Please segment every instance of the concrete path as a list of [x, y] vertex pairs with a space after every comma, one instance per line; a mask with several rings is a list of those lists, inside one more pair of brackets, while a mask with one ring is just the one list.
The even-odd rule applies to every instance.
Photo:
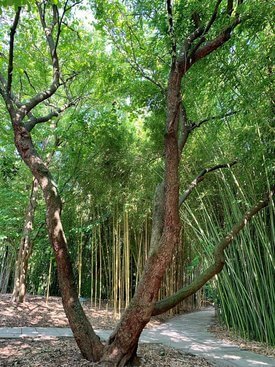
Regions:
[[168, 322], [160, 325], [157, 328], [145, 330], [142, 335], [145, 341], [154, 342], [161, 342], [161, 343], [191, 354], [202, 356], [217, 366], [225, 367], [275, 367], [275, 359], [267, 357], [251, 352], [239, 349], [238, 346], [224, 342], [215, 338], [214, 334], [207, 331], [208, 326], [210, 325], [214, 317], [214, 310], [211, 308], [202, 311], [176, 316]]
[[[214, 309], [207, 309], [207, 310], [178, 316], [165, 323], [151, 329], [144, 330], [141, 336], [141, 342], [148, 343], [160, 343], [188, 353], [205, 357], [216, 366], [221, 367], [275, 367], [275, 359], [270, 358], [247, 351], [241, 350], [236, 345], [225, 343], [216, 339], [207, 329], [211, 322], [214, 316]], [[72, 337], [72, 331], [68, 328], [54, 328], [32, 327], [18, 327], [10, 328], [0, 327], [0, 338], [22, 338], [27, 337], [43, 339], [50, 339], [54, 337]], [[106, 330], [97, 330], [97, 334], [106, 341], [111, 332]]]

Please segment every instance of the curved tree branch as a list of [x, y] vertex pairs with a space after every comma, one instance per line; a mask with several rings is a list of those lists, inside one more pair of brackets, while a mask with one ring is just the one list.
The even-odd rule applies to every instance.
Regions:
[[234, 29], [238, 25], [242, 22], [241, 21], [240, 17], [236, 17], [230, 25], [225, 28], [217, 37], [210, 41], [205, 43], [202, 47], [200, 47], [193, 52], [189, 58], [187, 68], [190, 68], [194, 63], [207, 56], [220, 47], [225, 43], [231, 38], [231, 34]]
[[[183, 76], [190, 67], [198, 61], [202, 59], [219, 48], [231, 38], [231, 32], [235, 29], [237, 25], [241, 23], [241, 19], [237, 11], [235, 15], [232, 19], [231, 23], [223, 30], [213, 39], [207, 42], [206, 37], [205, 37], [215, 22], [217, 18], [220, 5], [222, 1], [221, 0], [217, 0], [214, 10], [210, 19], [205, 27], [200, 27], [188, 37], [184, 43], [183, 52], [179, 57], [178, 62], [179, 70], [182, 76]], [[232, 14], [233, 10], [231, 7], [231, 1], [229, 0], [227, 6], [226, 12], [227, 16]], [[195, 40], [200, 38], [196, 45], [192, 49], [191, 47]]]
[[46, 115], [38, 117], [36, 117], [33, 115], [31, 115], [28, 121], [26, 121], [24, 125], [27, 131], [30, 132], [37, 124], [42, 123], [48, 122], [50, 120], [54, 117], [57, 117], [63, 112], [70, 107], [76, 104], [76, 102], [74, 101], [72, 101], [65, 105], [61, 108], [56, 107], [50, 112]]
[[206, 39], [205, 37], [206, 35], [209, 31], [216, 20], [217, 19], [219, 7], [222, 1], [223, 0], [217, 0], [214, 10], [210, 19], [208, 23], [204, 29], [198, 42], [195, 46], [194, 48], [191, 52], [191, 57], [192, 57], [198, 48], [204, 43]]
[[13, 70], [14, 50], [14, 42], [16, 30], [19, 22], [21, 10], [21, 7], [18, 7], [10, 33], [9, 50], [8, 72], [8, 76], [6, 90], [8, 96], [10, 96], [11, 92], [12, 82]]
[[203, 169], [197, 177], [193, 180], [189, 186], [185, 191], [180, 198], [179, 203], [179, 208], [189, 196], [194, 189], [200, 182], [204, 180], [206, 174], [222, 168], [230, 168], [238, 162], [236, 160], [232, 162], [227, 164], [223, 164], [217, 165], [213, 167], [205, 169]]
[[192, 122], [191, 125], [188, 126], [189, 132], [190, 132], [199, 127], [203, 124], [207, 122], [213, 121], [216, 120], [221, 120], [227, 118], [225, 117], [230, 117], [238, 113], [240, 111], [230, 111], [230, 112], [223, 114], [218, 115], [209, 117], [204, 119], [197, 122]]
[[218, 13], [219, 7], [222, 1], [223, 0], [217, 0], [217, 2], [216, 2], [214, 10], [210, 19], [203, 33], [204, 36], [205, 34], [210, 30], [216, 19], [218, 15]]
[[176, 51], [177, 53], [176, 46], [176, 40], [175, 36], [173, 20], [173, 16], [171, 0], [167, 0], [167, 6], [168, 22], [169, 26], [168, 31], [170, 37], [171, 43], [171, 50], [172, 62], [173, 64], [176, 60]]
[[195, 293], [208, 281], [215, 275], [219, 273], [223, 269], [225, 262], [225, 256], [224, 252], [238, 234], [256, 214], [268, 205], [275, 191], [275, 185], [256, 205], [246, 212], [240, 222], [234, 225], [230, 232], [218, 243], [214, 250], [214, 263], [211, 265], [204, 271], [189, 285], [181, 289], [173, 295], [169, 297], [163, 299], [157, 302], [153, 311], [152, 316], [158, 315], [163, 313], [167, 311], [178, 304], [185, 299], [191, 295]]
[[227, 113], [209, 117], [204, 119], [197, 122], [188, 121], [187, 114], [186, 110], [182, 102], [180, 109], [180, 116], [181, 126], [180, 124], [181, 130], [179, 136], [178, 142], [179, 150], [179, 154], [181, 154], [184, 148], [190, 134], [191, 133], [197, 128], [201, 127], [204, 123], [216, 120], [221, 120], [227, 117], [229, 117], [234, 115], [239, 112], [237, 111], [231, 111]]
[[[53, 37], [53, 29], [55, 24], [54, 20], [52, 25], [50, 28], [46, 23], [45, 16], [45, 7], [41, 3], [37, 3], [41, 24], [43, 28], [46, 38], [50, 52], [52, 62], [53, 74], [52, 82], [48, 89], [44, 90], [45, 91], [39, 93], [34, 96], [26, 103], [20, 108], [20, 112], [23, 118], [36, 106], [40, 103], [52, 96], [60, 86], [60, 72], [59, 61], [56, 47], [56, 43]], [[57, 18], [56, 17], [57, 10], [55, 6], [52, 7], [53, 15], [53, 19]], [[57, 32], [56, 39], [58, 39], [61, 31], [61, 27], [58, 27]]]

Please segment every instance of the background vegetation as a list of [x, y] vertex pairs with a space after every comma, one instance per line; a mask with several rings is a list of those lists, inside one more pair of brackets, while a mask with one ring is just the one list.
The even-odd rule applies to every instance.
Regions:
[[[75, 74], [67, 90], [74, 99], [74, 105], [57, 118], [58, 124], [45, 124], [34, 133], [41, 156], [52, 155], [50, 165], [63, 197], [64, 224], [80, 296], [90, 298], [92, 306], [111, 306], [117, 314], [128, 304], [141, 273], [148, 254], [151, 225], [151, 208], [155, 187], [161, 180], [163, 169], [164, 100], [169, 61], [167, 50], [167, 25], [161, 1], [117, 3], [96, 1], [91, 10], [80, 9], [69, 14], [65, 22], [59, 50], [63, 76]], [[274, 129], [272, 115], [271, 19], [269, 5], [263, 1], [260, 11], [255, 1], [249, 1], [245, 10], [251, 17], [236, 33], [233, 48], [230, 40], [221, 50], [195, 66], [190, 70], [183, 86], [183, 94], [189, 119], [195, 123], [203, 122], [203, 126], [193, 133], [182, 161], [181, 174], [182, 186], [186, 188], [202, 169], [238, 160], [234, 166], [209, 173], [182, 207], [182, 242], [175, 253], [173, 263], [167, 272], [160, 293], [161, 297], [172, 294], [195, 276], [194, 269], [204, 269], [211, 259], [211, 250], [216, 242], [270, 186], [274, 172]], [[195, 296], [177, 307], [174, 312], [200, 307], [207, 301], [215, 301], [222, 321], [243, 336], [275, 344], [274, 279], [275, 274], [274, 217], [274, 206], [270, 205], [241, 234], [227, 253], [228, 262], [224, 271]], [[7, 114], [1, 100], [0, 105], [0, 280], [1, 292], [12, 292], [14, 268], [31, 187], [32, 178], [15, 151]], [[23, 25], [17, 35], [14, 82], [23, 99], [50, 79], [46, 56], [46, 44], [41, 43], [39, 26], [33, 13], [25, 11]], [[29, 261], [28, 288], [29, 293], [59, 295], [55, 261], [47, 239], [43, 199], [39, 197], [32, 234], [33, 250]], [[184, 21], [185, 8], [199, 8], [199, 1], [176, 1], [178, 38], [188, 32], [188, 20]], [[10, 8], [2, 12], [0, 29], [2, 43], [0, 68], [5, 67], [7, 42], [3, 36], [10, 26]], [[63, 94], [54, 96], [50, 102], [61, 104], [65, 98]], [[129, 16], [132, 7], [137, 14]], [[185, 30], [179, 24], [187, 24]]]

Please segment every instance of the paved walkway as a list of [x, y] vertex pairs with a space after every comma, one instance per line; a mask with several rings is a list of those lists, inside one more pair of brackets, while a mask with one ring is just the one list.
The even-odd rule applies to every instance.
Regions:
[[[236, 345], [225, 343], [215, 338], [214, 335], [208, 332], [207, 328], [210, 324], [214, 315], [214, 309], [208, 309], [203, 311], [182, 315], [175, 317], [168, 322], [153, 328], [144, 330], [141, 336], [141, 342], [150, 343], [160, 343], [188, 353], [205, 357], [216, 366], [221, 367], [275, 367], [275, 359], [270, 358], [247, 351], [239, 349]], [[0, 327], [0, 338], [22, 338], [27, 337], [49, 339], [56, 337], [72, 337], [72, 331], [68, 328], [54, 328], [32, 327], [18, 327], [10, 328]], [[110, 331], [102, 330], [97, 330], [97, 333], [101, 338], [106, 340], [110, 334]]]

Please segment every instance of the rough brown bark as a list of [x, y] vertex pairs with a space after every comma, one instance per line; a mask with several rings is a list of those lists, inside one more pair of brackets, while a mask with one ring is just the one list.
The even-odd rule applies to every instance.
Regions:
[[[33, 244], [31, 238], [31, 233], [33, 229], [34, 218], [36, 209], [39, 192], [39, 184], [37, 179], [33, 178], [30, 196], [27, 209], [25, 214], [25, 218], [22, 237], [20, 243], [15, 269], [14, 284], [12, 300], [20, 303], [24, 302], [27, 289], [26, 284], [27, 280], [28, 262], [32, 252]], [[47, 156], [45, 162], [48, 167], [53, 156], [55, 152], [54, 148]], [[43, 152], [48, 145], [50, 140], [48, 136], [45, 140], [43, 144]], [[50, 125], [54, 129], [58, 124], [54, 123]], [[26, 130], [29, 131], [29, 124], [25, 124]], [[58, 138], [55, 142], [55, 148], [58, 144]]]
[[24, 302], [26, 293], [26, 285], [27, 277], [28, 261], [32, 251], [31, 233], [33, 229], [34, 216], [37, 202], [39, 185], [37, 180], [33, 179], [32, 183], [31, 192], [27, 209], [26, 211], [23, 232], [18, 253], [17, 258], [15, 269], [14, 283], [12, 299], [13, 301], [21, 303]]
[[[135, 352], [139, 337], [143, 329], [150, 319], [156, 301], [162, 278], [172, 258], [173, 250], [179, 241], [180, 233], [180, 223], [178, 203], [179, 203], [179, 178], [178, 171], [179, 159], [177, 137], [177, 131], [179, 118], [180, 94], [180, 79], [176, 65], [173, 65], [170, 75], [167, 98], [168, 111], [167, 115], [165, 141], [165, 167], [164, 190], [164, 216], [163, 231], [159, 243], [152, 248], [140, 282], [139, 283], [134, 296], [128, 307], [122, 317], [116, 329], [110, 338], [109, 343], [104, 352], [103, 360], [109, 362], [118, 367], [124, 366]], [[156, 227], [156, 232], [155, 236], [159, 237], [159, 228]], [[161, 212], [161, 206], [157, 205], [157, 213]], [[159, 195], [162, 196], [161, 191], [161, 185]]]
[[73, 273], [68, 251], [67, 244], [61, 221], [61, 212], [62, 206], [60, 197], [58, 191], [47, 166], [38, 155], [35, 150], [31, 138], [30, 133], [25, 129], [17, 118], [19, 114], [13, 115], [13, 123], [15, 142], [18, 151], [24, 161], [30, 169], [37, 180], [43, 192], [46, 205], [46, 218], [50, 242], [53, 248], [56, 259], [59, 283], [64, 309], [67, 316], [76, 341], [84, 357], [89, 360], [96, 361], [100, 358], [103, 347], [99, 339], [96, 335], [85, 314], [79, 301], [74, 280]]

